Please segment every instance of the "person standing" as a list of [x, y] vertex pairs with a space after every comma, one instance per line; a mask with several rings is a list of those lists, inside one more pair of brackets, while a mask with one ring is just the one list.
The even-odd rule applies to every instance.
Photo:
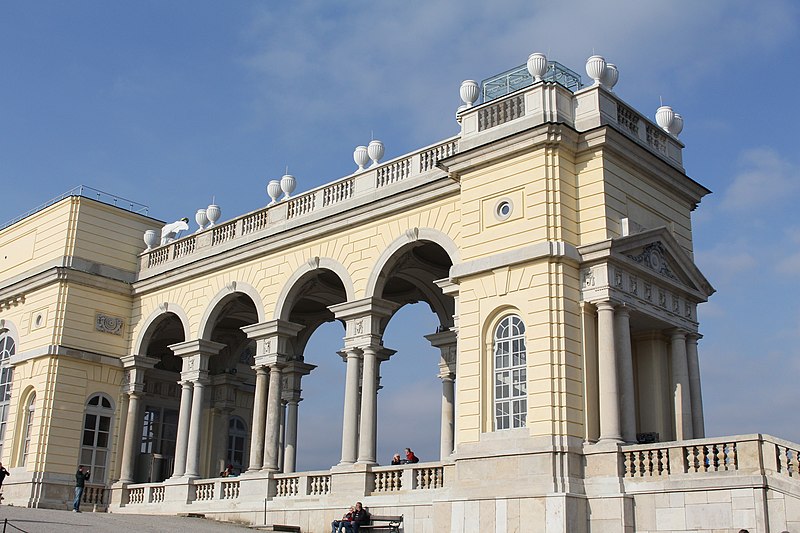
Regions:
[[73, 503], [73, 512], [80, 513], [80, 505], [85, 487], [85, 482], [89, 480], [91, 474], [84, 467], [83, 465], [80, 465], [75, 476], [76, 481], [75, 486], [75, 495]]
[[2, 485], [4, 480], [6, 476], [10, 476], [10, 474], [7, 469], [6, 470], [0, 462], [0, 501], [2, 501]]
[[418, 463], [419, 459], [410, 448], [405, 448], [406, 462], [407, 463], [409, 464], [414, 463]]

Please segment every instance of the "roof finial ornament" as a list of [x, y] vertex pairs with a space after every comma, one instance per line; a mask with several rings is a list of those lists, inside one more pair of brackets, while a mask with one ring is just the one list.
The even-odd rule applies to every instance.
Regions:
[[527, 64], [527, 69], [533, 78], [535, 83], [541, 82], [548, 69], [547, 57], [542, 52], [535, 52], [528, 57]]
[[599, 55], [593, 55], [587, 59], [585, 68], [588, 76], [594, 80], [593, 86], [598, 86], [602, 85], [602, 79], [607, 67], [605, 59]]
[[460, 87], [460, 97], [465, 103], [467, 107], [471, 107], [478, 98], [479, 94], [479, 87], [478, 83], [474, 80], [464, 80]]

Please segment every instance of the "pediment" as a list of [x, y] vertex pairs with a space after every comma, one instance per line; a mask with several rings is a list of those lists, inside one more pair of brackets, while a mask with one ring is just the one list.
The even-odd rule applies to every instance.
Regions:
[[629, 236], [613, 239], [610, 248], [610, 256], [617, 262], [626, 263], [629, 268], [637, 269], [644, 275], [659, 278], [673, 285], [677, 285], [687, 291], [691, 292], [704, 301], [715, 291], [689, 255], [682, 248], [674, 237], [667, 229], [662, 227]]

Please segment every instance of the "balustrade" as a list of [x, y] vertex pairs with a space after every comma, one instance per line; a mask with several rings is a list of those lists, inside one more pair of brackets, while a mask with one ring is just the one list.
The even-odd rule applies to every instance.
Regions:
[[444, 467], [440, 466], [433, 466], [435, 467], [414, 468], [414, 489], [429, 489], [444, 488]]
[[136, 487], [128, 490], [128, 504], [141, 504], [145, 502], [145, 487]]
[[624, 473], [625, 477], [653, 477], [670, 475], [669, 457], [667, 449], [658, 448], [660, 449], [649, 449], [623, 452], [625, 471]]
[[242, 222], [242, 234], [245, 235], [249, 234], [267, 227], [268, 223], [268, 209], [263, 209], [257, 212], [244, 216]]
[[[142, 272], [168, 263], [173, 260], [199, 254], [208, 253], [208, 246], [212, 247], [253, 234], [270, 226], [270, 211], [276, 208], [285, 208], [285, 219], [296, 219], [314, 213], [317, 209], [357, 200], [360, 195], [364, 202], [374, 201], [375, 197], [367, 193], [436, 169], [436, 162], [457, 153], [459, 148], [459, 139], [449, 139], [441, 143], [426, 148], [408, 156], [380, 165], [374, 170], [365, 171], [357, 177], [346, 177], [275, 205], [267, 207], [221, 224], [199, 233], [190, 235], [163, 246], [144, 252], [141, 266]], [[209, 240], [206, 231], [212, 232]], [[281, 220], [283, 215], [279, 214], [277, 220]], [[248, 237], [247, 242], [255, 237]], [[359, 178], [362, 184], [357, 185]]]
[[323, 207], [335, 204], [353, 197], [354, 187], [354, 179], [347, 179], [328, 186], [323, 189]]
[[160, 503], [164, 501], [165, 493], [165, 488], [162, 486], [153, 486], [151, 494], [151, 503]]
[[373, 472], [374, 484], [374, 488], [373, 492], [377, 493], [386, 492], [393, 492], [400, 491], [402, 487], [402, 479], [403, 469], [397, 469], [395, 470], [386, 470]]
[[291, 477], [284, 477], [276, 478], [276, 497], [284, 497], [297, 496], [299, 487], [299, 476], [293, 476]]
[[379, 188], [404, 180], [410, 175], [411, 165], [411, 158], [407, 158], [401, 160], [395, 161], [382, 166], [377, 169], [377, 177], [376, 186]]
[[191, 254], [195, 251], [196, 241], [195, 237], [193, 236], [174, 242], [176, 243], [173, 245], [174, 251], [174, 258], [176, 259], [183, 256]]
[[236, 235], [235, 228], [236, 230], [236, 220], [217, 226], [212, 229], [212, 246], [213, 246], [232, 240]]
[[794, 477], [798, 475], [800, 463], [800, 450], [787, 446], [775, 443], [776, 460], [778, 472], [789, 477]]
[[296, 218], [311, 212], [314, 210], [316, 197], [314, 193], [312, 192], [303, 195], [290, 200], [289, 200], [287, 216], [289, 219]]
[[330, 493], [331, 485], [331, 475], [321, 475], [319, 476], [309, 476], [309, 495], [322, 495]]
[[222, 481], [220, 490], [221, 494], [221, 499], [229, 500], [232, 499], [238, 499], [240, 490], [240, 484], [239, 480], [234, 480], [232, 481]]
[[483, 131], [501, 125], [505, 123], [519, 118], [525, 115], [525, 103], [523, 94], [501, 100], [494, 104], [481, 108], [478, 113], [478, 131]]
[[214, 499], [214, 482], [205, 482], [203, 483], [196, 483], [194, 486], [194, 501], [209, 501]]

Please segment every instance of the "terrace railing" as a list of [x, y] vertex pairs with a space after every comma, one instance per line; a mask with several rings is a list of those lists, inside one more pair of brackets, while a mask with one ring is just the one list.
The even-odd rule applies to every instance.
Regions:
[[275, 204], [244, 215], [205, 230], [144, 252], [141, 256], [140, 277], [145, 277], [154, 271], [160, 271], [179, 260], [188, 261], [219, 249], [246, 243], [275, 228], [279, 224], [296, 224], [339, 211], [344, 208], [372, 201], [381, 196], [389, 196], [399, 191], [393, 186], [417, 180], [423, 182], [427, 179], [442, 177], [442, 172], [436, 168], [437, 161], [458, 153], [458, 138], [454, 137], [412, 153], [311, 190]]

